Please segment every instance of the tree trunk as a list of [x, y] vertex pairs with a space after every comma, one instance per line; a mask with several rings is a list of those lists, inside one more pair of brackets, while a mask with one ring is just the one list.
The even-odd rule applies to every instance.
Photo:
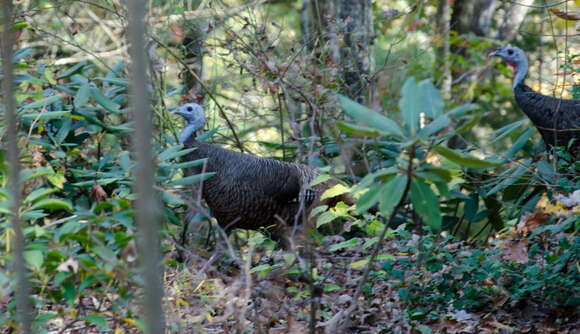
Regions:
[[[182, 43], [184, 47], [184, 60], [186, 63], [200, 79], [203, 77], [203, 57], [205, 49], [205, 41], [206, 37], [205, 30], [206, 23], [202, 18], [185, 21], [184, 28], [185, 35]], [[184, 93], [189, 95], [190, 98], [196, 102], [201, 103], [206, 92], [204, 92], [202, 87], [186, 68], [183, 76], [184, 84]], [[192, 6], [196, 8], [200, 5], [201, 0], [194, 0]]]
[[[341, 74], [339, 78], [340, 82], [340, 92], [359, 103], [372, 104], [375, 99], [374, 94], [374, 84], [370, 80], [370, 74], [375, 70], [374, 49], [374, 37], [372, 7], [371, 0], [352, 1], [348, 0], [303, 0], [303, 6], [301, 18], [301, 23], [303, 31], [303, 40], [307, 41], [309, 49], [322, 54], [325, 50], [332, 61], [339, 66]], [[309, 13], [308, 19], [305, 14], [307, 9]], [[305, 34], [311, 35], [304, 37]]]
[[459, 34], [466, 34], [472, 32], [479, 36], [488, 36], [492, 21], [493, 14], [498, 4], [498, 0], [462, 0], [460, 1], [455, 1], [451, 21], [452, 28]]
[[441, 78], [441, 92], [444, 98], [448, 100], [451, 96], [451, 84], [452, 80], [450, 68], [450, 45], [449, 41], [450, 19], [450, 0], [440, 0], [437, 17], [438, 17], [438, 34], [441, 39], [441, 46], [437, 49], [438, 62], [442, 69]]
[[521, 0], [516, 2], [510, 2], [509, 8], [506, 8], [505, 15], [503, 22], [499, 29], [497, 38], [501, 40], [511, 41], [515, 38], [516, 34], [528, 11], [533, 3], [533, 0]]

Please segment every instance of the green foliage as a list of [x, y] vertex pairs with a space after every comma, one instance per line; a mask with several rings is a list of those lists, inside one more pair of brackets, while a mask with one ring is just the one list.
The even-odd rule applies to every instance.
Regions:
[[[394, 239], [397, 251], [408, 255], [395, 260], [386, 260], [374, 276], [388, 281], [393, 289], [397, 290], [400, 303], [406, 305], [408, 317], [415, 320], [428, 320], [452, 309], [472, 311], [484, 310], [489, 311], [503, 306], [516, 307], [522, 303], [538, 305], [551, 308], [562, 306], [576, 308], [580, 303], [580, 274], [570, 260], [580, 257], [580, 238], [576, 236], [560, 237], [558, 244], [545, 250], [539, 250], [538, 246], [531, 247], [528, 256], [533, 260], [525, 264], [517, 264], [504, 258], [502, 247], [484, 251], [478, 249], [460, 248], [449, 238], [439, 243], [434, 235], [424, 237], [417, 246], [409, 246], [410, 235], [399, 229], [395, 233], [399, 238]], [[553, 233], [550, 238], [558, 237]]]
[[[27, 70], [16, 77], [19, 87], [28, 87], [17, 91], [17, 112], [23, 130], [20, 143], [23, 147], [21, 179], [25, 194], [20, 211], [20, 217], [24, 223], [24, 235], [27, 242], [24, 257], [31, 273], [33, 292], [38, 298], [35, 306], [47, 310], [46, 305], [62, 303], [77, 309], [85, 296], [90, 296], [110, 305], [105, 311], [114, 313], [116, 317], [132, 319], [132, 307], [139, 275], [135, 264], [136, 252], [132, 202], [135, 198], [132, 187], [135, 163], [129, 153], [131, 149], [129, 111], [127, 107], [127, 80], [121, 77], [123, 63], [116, 64], [105, 76], [94, 79], [94, 66], [85, 61], [68, 68], [49, 68], [41, 65], [22, 63], [20, 67]], [[175, 214], [175, 208], [185, 204], [180, 195], [182, 188], [209, 178], [212, 173], [182, 177], [182, 169], [203, 164], [204, 160], [180, 162], [180, 158], [193, 150], [174, 144], [173, 136], [165, 142], [156, 142], [153, 147], [157, 162], [156, 187], [163, 190], [158, 196], [162, 222], [181, 225], [181, 219]], [[0, 254], [0, 263], [4, 268], [11, 258], [13, 230], [8, 220], [11, 196], [6, 188], [7, 180], [5, 154], [0, 151], [0, 214], [0, 246], [7, 251]], [[102, 329], [109, 329], [110, 313], [95, 312], [78, 319]], [[36, 326], [43, 329], [53, 317], [59, 316], [58, 310], [36, 318]], [[2, 326], [9, 325], [10, 318], [1, 318]], [[10, 291], [17, 288], [12, 280], [7, 286]], [[14, 312], [14, 305], [10, 304], [9, 311]], [[168, 228], [164, 233], [174, 233]], [[10, 271], [2, 279], [10, 277]]]

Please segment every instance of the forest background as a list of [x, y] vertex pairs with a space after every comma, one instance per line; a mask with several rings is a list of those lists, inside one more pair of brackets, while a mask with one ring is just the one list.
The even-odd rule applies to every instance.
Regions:
[[[169, 333], [218, 332], [449, 332], [575, 332], [580, 326], [580, 255], [578, 180], [580, 164], [562, 150], [548, 155], [532, 122], [516, 107], [512, 90], [512, 69], [487, 55], [508, 43], [526, 51], [531, 66], [527, 84], [544, 95], [580, 99], [580, 16], [577, 1], [420, 0], [184, 1], [148, 1], [146, 47], [153, 128], [152, 147], [156, 165], [154, 190], [158, 194], [161, 249], [163, 255], [164, 325]], [[24, 258], [32, 299], [28, 316], [18, 313], [15, 295], [19, 288], [13, 252], [18, 233], [11, 223], [9, 163], [4, 144], [9, 133], [3, 109], [1, 162], [0, 253], [0, 329], [11, 334], [27, 316], [35, 333], [142, 332], [148, 325], [141, 301], [143, 290], [134, 219], [134, 156], [131, 142], [135, 125], [129, 98], [132, 77], [127, 34], [129, 15], [122, 1], [20, 1], [13, 1], [15, 99], [23, 197], [17, 215], [23, 223]], [[216, 231], [207, 228], [211, 215], [191, 187], [203, 178], [183, 173], [190, 164], [179, 160], [187, 152], [177, 143], [182, 120], [171, 115], [174, 106], [193, 101], [204, 105], [207, 117], [203, 139], [229, 149], [319, 167], [325, 177], [338, 183], [327, 195], [348, 193], [356, 202], [317, 209], [303, 241], [306, 251], [280, 250], [265, 231], [240, 231], [232, 237], [235, 251], [200, 273], [214, 249]]]

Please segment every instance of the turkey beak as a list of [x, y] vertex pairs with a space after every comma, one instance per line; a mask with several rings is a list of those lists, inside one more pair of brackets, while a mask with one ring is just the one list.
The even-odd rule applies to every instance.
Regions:
[[502, 56], [501, 52], [504, 50], [500, 49], [494, 51], [489, 54], [489, 57], [495, 57], [493, 56], [501, 57], [502, 57]]
[[181, 107], [178, 107], [175, 109], [170, 113], [182, 116]]

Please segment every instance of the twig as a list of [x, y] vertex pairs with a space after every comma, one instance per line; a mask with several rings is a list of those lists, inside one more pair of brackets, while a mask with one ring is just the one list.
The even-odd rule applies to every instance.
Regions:
[[357, 305], [360, 296], [368, 278], [371, 269], [380, 249], [388, 229], [395, 217], [397, 212], [403, 205], [409, 191], [411, 182], [412, 181], [413, 165], [412, 161], [415, 154], [416, 145], [412, 145], [409, 154], [409, 161], [407, 171], [407, 182], [402, 197], [393, 209], [385, 226], [374, 248], [368, 263], [358, 285], [351, 304], [344, 313], [345, 319], [339, 332], [340, 333], [346, 333], [346, 330], [350, 322], [349, 318]]

